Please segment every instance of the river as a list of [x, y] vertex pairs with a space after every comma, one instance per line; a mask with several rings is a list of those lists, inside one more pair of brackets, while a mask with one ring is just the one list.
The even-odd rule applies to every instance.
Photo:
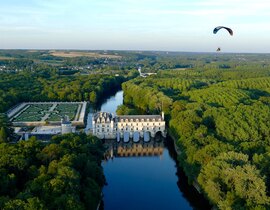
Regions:
[[[180, 210], [201, 209], [206, 210], [211, 208], [195, 189], [187, 184], [187, 179], [182, 170], [177, 167], [176, 156], [171, 139], [169, 137], [162, 141], [157, 142], [154, 140], [148, 143], [123, 143], [115, 147], [115, 142], [112, 146], [111, 153], [114, 157], [103, 161], [102, 165], [106, 179], [107, 184], [103, 189], [103, 201], [100, 209], [111, 210]], [[117, 106], [123, 104], [123, 91], [118, 91], [117, 93], [106, 100], [96, 111], [105, 111], [115, 113]], [[91, 109], [88, 118], [87, 129], [91, 128], [91, 119], [93, 111]]]

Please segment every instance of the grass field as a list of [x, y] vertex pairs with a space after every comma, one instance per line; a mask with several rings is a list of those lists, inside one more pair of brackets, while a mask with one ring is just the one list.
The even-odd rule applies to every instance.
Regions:
[[50, 51], [50, 54], [57, 57], [64, 57], [68, 58], [77, 57], [86, 57], [103, 58], [110, 58], [114, 59], [121, 58], [121, 56], [117, 55], [107, 54], [103, 54], [92, 52], [88, 52], [72, 51]]
[[0, 60], [14, 60], [15, 58], [3, 56], [0, 56]]

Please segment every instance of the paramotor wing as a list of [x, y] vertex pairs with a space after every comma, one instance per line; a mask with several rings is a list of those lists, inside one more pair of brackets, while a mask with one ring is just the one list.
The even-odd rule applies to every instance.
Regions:
[[213, 33], [215, 34], [221, 29], [226, 29], [229, 33], [232, 37], [233, 36], [233, 32], [232, 29], [229, 28], [224, 26], [218, 26], [214, 28]]

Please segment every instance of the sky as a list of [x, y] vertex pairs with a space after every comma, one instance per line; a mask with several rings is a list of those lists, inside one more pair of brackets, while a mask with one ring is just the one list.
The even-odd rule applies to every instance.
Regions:
[[[270, 0], [158, 0], [0, 0], [0, 49], [70, 49], [93, 50], [133, 50], [207, 52], [215, 52], [218, 47], [224, 52], [270, 53]], [[212, 34], [215, 26], [228, 26], [235, 32], [231, 37], [226, 30], [221, 30], [216, 34]]]

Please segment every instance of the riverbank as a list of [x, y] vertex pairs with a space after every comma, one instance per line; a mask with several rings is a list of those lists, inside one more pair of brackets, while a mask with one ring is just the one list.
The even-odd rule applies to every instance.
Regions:
[[176, 143], [177, 142], [177, 138], [174, 136], [168, 126], [167, 129], [168, 132], [167, 132], [172, 140], [173, 140], [174, 148], [174, 149], [178, 156], [179, 155], [181, 154], [181, 151], [178, 147]]
[[[177, 142], [177, 138], [174, 136], [169, 128], [167, 128], [168, 132], [169, 135], [172, 140], [174, 145], [174, 149], [177, 154], [177, 155], [181, 155], [181, 151], [177, 145], [176, 142]], [[193, 180], [192, 184], [193, 186], [198, 192], [199, 193], [201, 194], [202, 192], [201, 188], [198, 182], [196, 181], [198, 180]]]
[[[181, 151], [177, 145], [177, 137], [175, 137], [170, 129], [171, 128], [167, 128], [169, 137], [170, 137], [173, 143], [174, 151], [176, 152], [177, 156], [181, 155], [182, 152]], [[202, 189], [197, 181], [198, 180], [193, 180], [192, 185], [197, 192], [199, 193], [202, 198], [203, 199], [208, 202], [208, 201], [205, 197], [202, 191]], [[213, 210], [217, 210], [217, 207], [213, 206], [211, 206], [210, 209]], [[179, 166], [177, 165], [177, 167], [181, 167]], [[177, 159], [176, 161], [178, 161]]]

